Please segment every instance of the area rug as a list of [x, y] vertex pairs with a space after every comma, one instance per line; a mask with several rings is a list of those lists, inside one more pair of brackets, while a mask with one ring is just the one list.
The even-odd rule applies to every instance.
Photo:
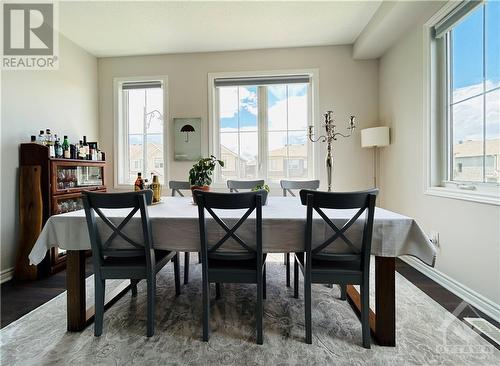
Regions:
[[[380, 347], [372, 340], [372, 348], [368, 350], [361, 347], [361, 328], [358, 318], [348, 303], [339, 299], [339, 289], [313, 284], [313, 345], [304, 343], [304, 312], [302, 287], [299, 300], [293, 298], [293, 289], [285, 287], [285, 266], [280, 262], [281, 256], [273, 255], [268, 265], [267, 299], [264, 306], [264, 345], [255, 344], [255, 285], [224, 284], [222, 297], [216, 300], [214, 287], [211, 305], [211, 334], [209, 342], [201, 342], [201, 264], [192, 264], [190, 268], [190, 283], [182, 287], [182, 295], [175, 297], [172, 268], [170, 264], [160, 272], [157, 282], [157, 307], [155, 336], [146, 338], [146, 296], [145, 283], [140, 283], [138, 297], [132, 298], [128, 292], [105, 313], [103, 336], [97, 338], [93, 336], [93, 325], [78, 333], [66, 333], [66, 293], [62, 294], [0, 331], [1, 365], [385, 365], [500, 365], [500, 352], [484, 340], [475, 332], [401, 276], [396, 275], [397, 307], [397, 347]], [[88, 304], [92, 302], [93, 283], [91, 277], [87, 281]]]

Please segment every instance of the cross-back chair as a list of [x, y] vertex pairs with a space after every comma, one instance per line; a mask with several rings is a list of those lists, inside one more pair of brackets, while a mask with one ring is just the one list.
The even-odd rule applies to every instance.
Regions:
[[169, 187], [171, 190], [171, 196], [175, 196], [177, 194], [181, 196], [181, 197], [185, 197], [181, 190], [190, 190], [191, 187], [189, 182], [187, 181], [176, 181], [172, 180], [170, 181], [169, 182]]
[[[257, 285], [256, 319], [257, 337], [257, 344], [263, 344], [262, 320], [263, 316], [263, 299], [266, 291], [265, 282], [266, 271], [265, 266], [266, 256], [262, 251], [262, 191], [239, 193], [220, 193], [195, 191], [198, 207], [202, 265], [203, 303], [203, 340], [208, 342], [209, 334], [210, 293], [209, 288], [210, 283], [216, 283], [217, 297], [220, 297], [220, 283], [249, 283]], [[255, 210], [255, 244], [253, 245], [244, 241], [236, 232]], [[208, 243], [206, 211], [215, 223], [225, 231], [225, 235], [215, 243]], [[246, 210], [242, 217], [231, 227], [213, 210], [217, 209], [228, 210]], [[239, 251], [224, 250], [224, 246], [230, 238], [240, 246]]]
[[[84, 192], [82, 198], [86, 216], [92, 251], [92, 259], [94, 271], [95, 291], [95, 313], [94, 334], [99, 337], [102, 333], [103, 324], [105, 289], [105, 280], [110, 279], [131, 279], [132, 296], [137, 296], [137, 283], [142, 279], [147, 280], [147, 337], [154, 335], [156, 275], [170, 260], [174, 262], [175, 286], [176, 295], [180, 294], [179, 269], [178, 257], [175, 251], [153, 249], [152, 236], [152, 231], [146, 203], [146, 191], [140, 192], [114, 193], [106, 193]], [[138, 236], [142, 236], [142, 240], [137, 240], [124, 230], [134, 221], [133, 217], [138, 211], [140, 215], [140, 234], [133, 230]], [[106, 215], [115, 209], [130, 209], [130, 213], [117, 225]], [[115, 239], [121, 239], [119, 244], [115, 243]], [[111, 231], [109, 235], [105, 231]]]
[[320, 180], [306, 180], [308, 181], [300, 180], [281, 180], [280, 185], [283, 191], [283, 196], [286, 197], [289, 193], [292, 197], [296, 196], [293, 190], [299, 190], [304, 189], [315, 190], [319, 189], [320, 184]]
[[[175, 181], [171, 180], [173, 181], [169, 181], [169, 187], [171, 190], [171, 196], [173, 197], [177, 194], [184, 198], [183, 190], [190, 190], [192, 185], [187, 181]], [[188, 284], [189, 280], [189, 270], [190, 256], [190, 252], [184, 252], [184, 284]], [[199, 264], [201, 262], [200, 254], [198, 255]]]
[[[293, 197], [295, 197], [295, 193], [291, 190], [309, 189], [312, 190], [316, 190], [319, 188], [320, 182], [319, 180], [310, 180], [306, 181], [296, 180], [281, 180], [280, 185], [282, 189], [283, 197], [286, 197], [288, 193]], [[284, 263], [286, 266], [286, 286], [290, 288], [290, 253], [284, 253]]]
[[[370, 256], [376, 196], [379, 193], [377, 189], [367, 191], [339, 193], [325, 192], [306, 190], [300, 190], [300, 196], [302, 204], [307, 206], [307, 215], [305, 239], [305, 252], [295, 253], [294, 282], [294, 297], [298, 299], [299, 268], [304, 276], [305, 327], [306, 337], [306, 343], [312, 344], [311, 295], [311, 283], [351, 285], [360, 285], [361, 307], [362, 343], [365, 348], [370, 348], [369, 303], [369, 278]], [[313, 212], [318, 214], [326, 225], [333, 231], [332, 235], [313, 248]], [[356, 209], [356, 213], [341, 227], [337, 226], [323, 209], [349, 210]], [[354, 231], [354, 225], [364, 212], [365, 213], [364, 224], [362, 230], [360, 242], [354, 242], [347, 236], [347, 232]], [[332, 252], [341, 248], [331, 248], [340, 242], [350, 250], [344, 253], [345, 248], [340, 252]]]
[[239, 192], [240, 189], [246, 189], [250, 190], [257, 186], [263, 186], [265, 182], [264, 180], [227, 180], [227, 187], [229, 188], [230, 192]]

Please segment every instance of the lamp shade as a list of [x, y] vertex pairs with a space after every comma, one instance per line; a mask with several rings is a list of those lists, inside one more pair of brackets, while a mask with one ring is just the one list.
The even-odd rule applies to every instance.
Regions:
[[382, 126], [384, 127], [377, 127], [365, 129], [361, 130], [361, 146], [366, 148], [371, 147], [380, 147], [389, 145], [389, 127]]

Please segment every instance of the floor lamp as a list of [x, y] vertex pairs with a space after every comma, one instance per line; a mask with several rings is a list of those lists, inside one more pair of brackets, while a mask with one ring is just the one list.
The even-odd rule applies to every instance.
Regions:
[[363, 148], [374, 148], [374, 154], [373, 165], [374, 163], [373, 171], [374, 187], [377, 187], [377, 148], [387, 146], [389, 145], [389, 127], [382, 126], [384, 127], [377, 127], [365, 129], [361, 130], [361, 144]]

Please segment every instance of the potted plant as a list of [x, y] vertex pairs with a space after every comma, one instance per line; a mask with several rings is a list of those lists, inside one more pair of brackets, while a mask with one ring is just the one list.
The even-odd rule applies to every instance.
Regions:
[[212, 182], [212, 175], [217, 163], [222, 167], [224, 167], [224, 162], [212, 155], [209, 157], [200, 159], [197, 163], [193, 165], [189, 172], [189, 182], [191, 186], [191, 191], [198, 190], [208, 191], [209, 187]]
[[262, 204], [265, 205], [267, 204], [267, 198], [270, 191], [270, 189], [268, 185], [266, 184], [262, 185], [256, 185], [253, 189], [252, 187], [251, 191], [262, 191], [262, 200], [263, 200]]

